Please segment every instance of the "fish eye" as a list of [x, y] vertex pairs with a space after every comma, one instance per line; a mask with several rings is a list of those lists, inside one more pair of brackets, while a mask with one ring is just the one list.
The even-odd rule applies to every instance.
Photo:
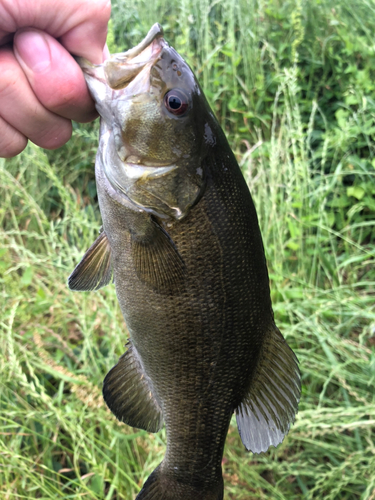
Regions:
[[178, 89], [169, 90], [165, 95], [164, 99], [164, 103], [168, 111], [174, 115], [180, 116], [184, 114], [187, 110], [189, 106], [189, 100], [187, 96], [186, 96], [184, 92]]

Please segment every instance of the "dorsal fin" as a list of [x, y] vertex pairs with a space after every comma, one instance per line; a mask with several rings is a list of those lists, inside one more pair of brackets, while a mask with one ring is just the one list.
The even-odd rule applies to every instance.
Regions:
[[68, 286], [70, 290], [79, 291], [88, 291], [97, 290], [109, 284], [112, 278], [113, 274], [111, 259], [111, 250], [108, 239], [104, 231], [102, 231], [100, 235], [86, 252], [82, 259], [68, 278]]
[[185, 274], [185, 265], [174, 243], [166, 231], [153, 219], [151, 219], [151, 230], [147, 233], [147, 238], [139, 239], [132, 239], [132, 256], [135, 269], [139, 278], [160, 292], [175, 290], [181, 286], [183, 282]]
[[276, 446], [281, 443], [288, 431], [291, 423], [293, 423], [297, 412], [301, 389], [300, 374], [298, 366], [298, 360], [275, 325], [262, 351], [261, 358], [247, 393], [242, 402], [236, 410], [236, 416], [238, 428], [242, 441], [247, 450], [257, 453], [265, 452], [271, 445]]
[[103, 385], [103, 396], [107, 405], [117, 419], [133, 427], [143, 429], [149, 432], [156, 432], [160, 430], [163, 424], [163, 416], [159, 404], [154, 395], [151, 382], [145, 373], [136, 350], [129, 340], [129, 348], [120, 358], [117, 364], [109, 371], [104, 380]]

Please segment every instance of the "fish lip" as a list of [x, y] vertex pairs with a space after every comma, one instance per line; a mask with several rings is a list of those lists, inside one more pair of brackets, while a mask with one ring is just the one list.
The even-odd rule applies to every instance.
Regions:
[[146, 74], [148, 75], [151, 68], [158, 59], [164, 48], [169, 46], [163, 37], [164, 32], [160, 24], [156, 23], [151, 28], [146, 36], [139, 44], [125, 52], [114, 54], [102, 63], [97, 65], [91, 63], [85, 59], [81, 58], [75, 58], [86, 77], [91, 77], [107, 85], [113, 90], [122, 90], [129, 86], [143, 71], [147, 66]]
[[162, 27], [159, 23], [155, 23], [151, 28], [143, 40], [139, 44], [132, 48], [122, 53], [112, 55], [120, 62], [121, 61], [132, 59], [139, 55], [156, 40], [163, 38], [164, 32]]

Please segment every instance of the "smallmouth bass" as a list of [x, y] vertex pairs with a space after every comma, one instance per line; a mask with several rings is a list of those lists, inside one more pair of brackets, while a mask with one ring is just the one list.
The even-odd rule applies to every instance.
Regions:
[[256, 213], [251, 196], [232, 151], [192, 71], [179, 54], [164, 41], [162, 27], [156, 23], [141, 43], [124, 53], [116, 54], [99, 66], [81, 59], [80, 64], [101, 118], [100, 139], [96, 162], [96, 178], [103, 230], [71, 275], [68, 282], [71, 290], [97, 290], [114, 280], [118, 299], [130, 336], [128, 348], [104, 379], [103, 396], [108, 406], [117, 418], [131, 426], [155, 432], [166, 426], [167, 444], [165, 458], [146, 481], [136, 500], [221, 500], [224, 495], [221, 461], [231, 415], [235, 412], [240, 436], [247, 450], [260, 453], [282, 441], [295, 417], [300, 395], [300, 377], [297, 359], [274, 323], [264, 251]]

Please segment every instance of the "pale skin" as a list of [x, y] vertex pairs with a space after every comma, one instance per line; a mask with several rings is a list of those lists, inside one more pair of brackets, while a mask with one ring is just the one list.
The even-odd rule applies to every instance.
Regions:
[[54, 149], [60, 147], [68, 141], [72, 132], [72, 121], [85, 122], [93, 120], [97, 115], [81, 70], [71, 54], [84, 57], [93, 63], [101, 63], [106, 54], [105, 43], [111, 6], [109, 0], [0, 0], [0, 157], [10, 158], [17, 155], [25, 148], [28, 140], [46, 149]]

